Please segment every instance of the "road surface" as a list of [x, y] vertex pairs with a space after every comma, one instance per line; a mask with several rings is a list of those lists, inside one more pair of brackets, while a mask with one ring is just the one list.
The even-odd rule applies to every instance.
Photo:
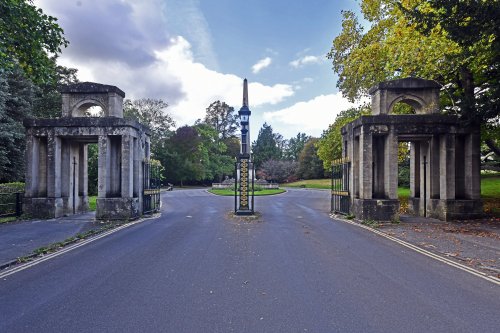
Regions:
[[163, 215], [159, 218], [145, 221], [30, 268], [6, 277], [0, 281], [0, 332], [361, 332], [498, 332], [500, 325], [500, 289], [497, 285], [422, 255], [360, 228], [329, 218], [329, 199], [327, 191], [293, 190], [281, 195], [256, 198], [256, 207], [262, 216], [256, 221], [247, 221], [231, 218], [233, 198], [214, 196], [202, 190], [175, 190], [163, 195]]

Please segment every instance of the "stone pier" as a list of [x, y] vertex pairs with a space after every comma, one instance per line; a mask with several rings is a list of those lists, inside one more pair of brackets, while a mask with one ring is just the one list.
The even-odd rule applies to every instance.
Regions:
[[[149, 129], [134, 121], [123, 119], [122, 101], [125, 95], [118, 87], [86, 82], [64, 87], [62, 91], [63, 107], [63, 117], [59, 119], [29, 119], [24, 122], [27, 132], [27, 149], [26, 154], [27, 166], [24, 211], [34, 217], [55, 217], [88, 211], [88, 144], [97, 143], [99, 148], [98, 163], [98, 191], [96, 219], [132, 219], [142, 215], [142, 161], [149, 159]], [[85, 117], [85, 110], [92, 106], [101, 106], [104, 117]]]
[[[478, 127], [464, 126], [457, 117], [439, 114], [438, 103], [439, 85], [431, 81], [413, 78], [409, 78], [380, 83], [370, 90], [372, 97], [372, 116], [363, 116], [343, 127], [344, 154], [352, 163], [352, 170], [350, 174], [352, 213], [360, 219], [386, 221], [399, 219], [399, 203], [397, 194], [398, 176], [398, 142], [410, 142], [410, 189], [409, 210], [413, 215], [433, 217], [445, 220], [476, 218], [482, 216], [482, 203], [480, 199], [480, 176], [479, 143], [480, 133]], [[404, 102], [415, 108], [416, 115], [390, 115], [392, 109], [397, 102]]]

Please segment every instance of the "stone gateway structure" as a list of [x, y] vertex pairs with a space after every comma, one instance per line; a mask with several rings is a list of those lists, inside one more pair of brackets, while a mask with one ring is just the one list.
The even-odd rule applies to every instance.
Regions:
[[[143, 171], [143, 162], [149, 159], [150, 136], [148, 128], [135, 121], [123, 119], [123, 100], [125, 93], [115, 86], [86, 82], [67, 86], [62, 89], [62, 119], [27, 119], [24, 124], [27, 132], [26, 165], [26, 179], [24, 211], [34, 217], [56, 217], [88, 211], [88, 166], [87, 162], [88, 144], [98, 142], [98, 191], [96, 219], [132, 219], [142, 215]], [[85, 111], [91, 106], [100, 106], [103, 111], [103, 117], [85, 117]]]
[[[480, 131], [478, 127], [471, 127], [461, 123], [456, 116], [439, 114], [439, 85], [432, 81], [415, 78], [407, 78], [379, 83], [368, 91], [372, 97], [372, 116], [362, 116], [342, 128], [343, 145], [343, 156], [350, 162], [349, 183], [349, 192], [352, 214], [358, 218], [384, 221], [397, 220], [399, 216], [398, 183], [398, 142], [410, 142], [410, 188], [409, 211], [414, 215], [432, 217], [444, 220], [478, 218], [482, 213], [482, 203], [480, 199]], [[416, 113], [411, 115], [392, 115], [391, 111], [398, 101], [412, 105]]]

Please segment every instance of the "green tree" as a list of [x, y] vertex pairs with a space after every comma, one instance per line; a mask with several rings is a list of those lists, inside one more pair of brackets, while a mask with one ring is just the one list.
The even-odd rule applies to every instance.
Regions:
[[62, 28], [56, 23], [58, 19], [44, 14], [42, 10], [33, 5], [32, 1], [22, 0], [2, 0], [0, 3], [0, 69], [7, 70], [11, 70], [18, 66], [23, 70], [27, 77], [31, 79], [34, 83], [40, 84], [55, 80], [55, 62], [51, 60], [51, 56], [61, 53], [61, 47], [66, 47], [69, 43], [64, 37]]
[[0, 182], [10, 182], [24, 180], [24, 170], [25, 132], [22, 121], [31, 115], [32, 107], [34, 96], [34, 87], [30, 80], [26, 79], [23, 72], [19, 67], [14, 67], [7, 75], [0, 73]]
[[202, 167], [202, 172], [199, 180], [214, 181], [220, 182], [223, 178], [223, 176], [233, 174], [234, 164], [234, 157], [227, 155], [227, 146], [222, 142], [218, 140], [219, 132], [209, 125], [205, 124], [200, 124], [195, 126], [201, 139], [198, 149], [195, 156], [199, 157]]
[[322, 160], [318, 156], [316, 144], [318, 143], [319, 139], [315, 138], [310, 138], [305, 144], [300, 154], [298, 159], [299, 165], [297, 172], [298, 178], [305, 179], [313, 179], [324, 178], [325, 174]]
[[330, 172], [332, 161], [342, 157], [342, 143], [341, 128], [361, 115], [369, 113], [369, 108], [366, 106], [356, 108], [352, 108], [340, 112], [337, 116], [333, 124], [329, 125], [328, 129], [323, 131], [320, 139], [315, 143], [317, 148], [317, 153], [319, 157], [323, 162], [324, 169]]
[[434, 30], [439, 29], [446, 33], [448, 38], [459, 45], [461, 50], [458, 61], [460, 65], [456, 71], [457, 75], [456, 81], [452, 87], [457, 95], [457, 103], [465, 120], [483, 125], [483, 140], [489, 148], [488, 153], [493, 152], [500, 159], [500, 134], [500, 79], [500, 26], [497, 21], [500, 16], [500, 3], [496, 0], [479, 1], [469, 0], [426, 0], [412, 6], [398, 5], [410, 23], [415, 24], [419, 32], [427, 36]]
[[[65, 67], [59, 65], [55, 65], [55, 80], [54, 80], [36, 85], [33, 107], [33, 117], [38, 118], [56, 118], [61, 116], [61, 101], [62, 99], [60, 89], [62, 86], [79, 82], [77, 76], [77, 69]], [[51, 58], [55, 63], [56, 59]]]
[[125, 100], [124, 105], [124, 118], [133, 119], [148, 127], [151, 131], [151, 152], [156, 156], [161, 148], [161, 142], [169, 137], [172, 133], [171, 128], [176, 125], [170, 114], [166, 111], [168, 104], [160, 99], [155, 99], [144, 98], [136, 100]]
[[286, 147], [283, 154], [284, 159], [288, 160], [297, 161], [299, 157], [299, 155], [303, 149], [305, 144], [305, 143], [311, 138], [304, 133], [300, 133], [300, 131], [296, 136], [289, 139]]
[[273, 133], [272, 127], [266, 123], [264, 123], [258, 134], [257, 140], [253, 142], [252, 146], [253, 154], [253, 158], [256, 168], [259, 168], [262, 164], [264, 162], [272, 159], [277, 160], [281, 159], [282, 151], [279, 140], [281, 136], [279, 134]]
[[218, 100], [210, 104], [210, 105], [206, 110], [206, 114], [203, 122], [213, 127], [217, 132], [220, 138], [224, 140], [234, 136], [238, 127], [238, 116], [233, 107], [231, 107], [224, 102]]
[[449, 113], [459, 113], [464, 121], [475, 124], [486, 124], [485, 128], [490, 129], [498, 125], [499, 103], [499, 32], [498, 20], [500, 7], [497, 0], [474, 1], [470, 0], [361, 0], [360, 4], [364, 19], [370, 24], [366, 33], [353, 11], [343, 11], [342, 31], [334, 40], [331, 50], [327, 57], [332, 60], [333, 68], [339, 77], [337, 85], [344, 95], [353, 100], [365, 95], [370, 87], [378, 82], [408, 76], [417, 76], [434, 80], [444, 87], [441, 98], [442, 107]]

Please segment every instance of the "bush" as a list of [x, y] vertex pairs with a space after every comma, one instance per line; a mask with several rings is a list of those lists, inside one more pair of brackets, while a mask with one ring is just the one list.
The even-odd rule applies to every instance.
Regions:
[[410, 167], [409, 163], [400, 163], [398, 169], [398, 187], [410, 188]]
[[24, 195], [24, 183], [20, 182], [16, 182], [12, 183], [8, 183], [0, 184], [0, 215], [10, 214], [15, 213], [16, 209], [16, 193], [20, 192]]

